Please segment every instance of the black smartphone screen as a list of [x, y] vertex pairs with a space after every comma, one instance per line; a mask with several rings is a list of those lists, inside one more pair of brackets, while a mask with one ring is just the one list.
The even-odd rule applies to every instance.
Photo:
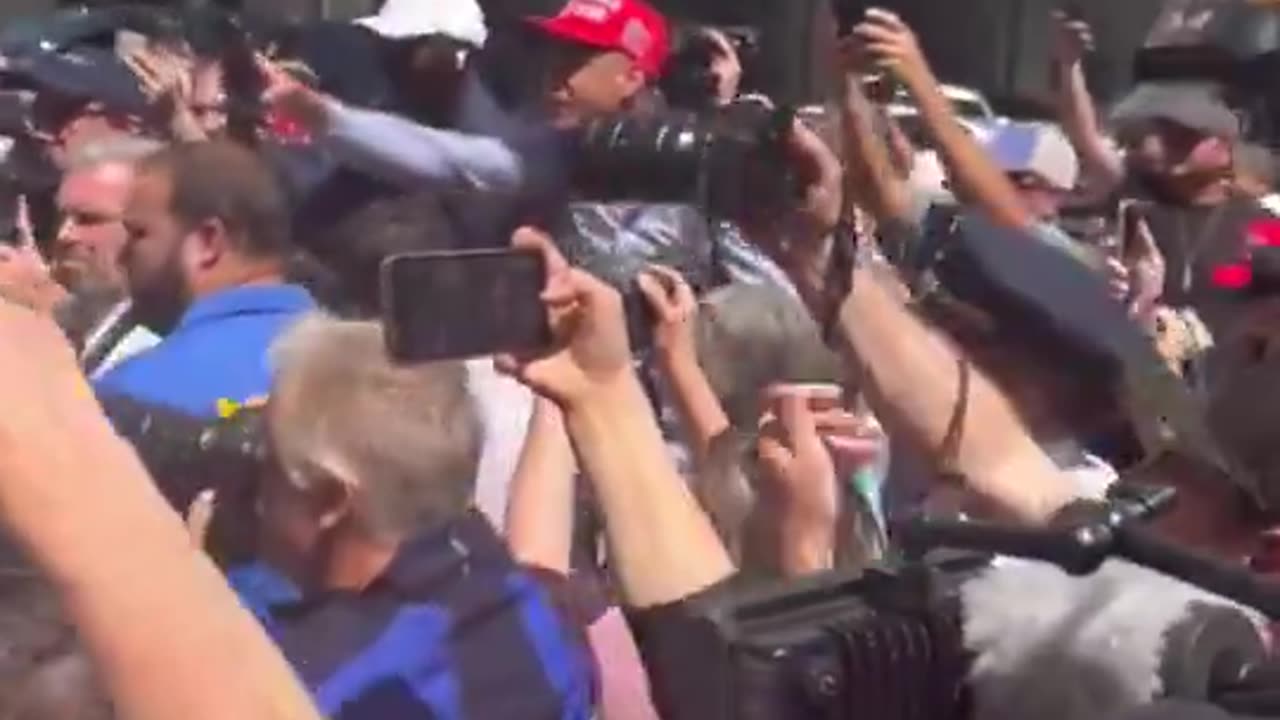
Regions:
[[868, 9], [877, 6], [869, 0], [832, 0], [833, 9], [836, 21], [837, 34], [841, 37], [849, 35], [855, 26], [863, 22]]
[[1122, 257], [1128, 257], [1135, 251], [1137, 244], [1137, 236], [1141, 222], [1146, 218], [1146, 208], [1140, 201], [1127, 200], [1120, 203], [1118, 214], [1118, 227], [1119, 249]]
[[531, 351], [550, 346], [551, 333], [541, 296], [546, 278], [543, 256], [533, 252], [513, 250], [472, 251], [404, 254], [388, 258], [381, 267], [383, 318], [389, 354], [396, 361], [410, 363], [493, 355], [498, 353]]

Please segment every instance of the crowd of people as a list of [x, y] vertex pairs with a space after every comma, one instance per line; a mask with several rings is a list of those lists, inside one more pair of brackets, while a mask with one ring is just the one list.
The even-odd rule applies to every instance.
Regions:
[[[738, 594], [899, 563], [895, 519], [927, 513], [1035, 530], [1140, 484], [1176, 488], [1180, 502], [1151, 525], [1164, 539], [1258, 575], [1280, 568], [1270, 536], [1279, 499], [1271, 396], [1280, 330], [1263, 257], [1280, 244], [1271, 151], [1246, 142], [1239, 116], [1209, 83], [1141, 83], [1112, 109], [1095, 102], [1085, 78], [1092, 31], [1080, 15], [1055, 14], [1050, 107], [1041, 119], [961, 120], [907, 22], [874, 8], [851, 28], [830, 28], [833, 99], [793, 111], [745, 88], [741, 36], [717, 28], [678, 25], [641, 0], [570, 0], [546, 16], [487, 20], [473, 0], [387, 0], [377, 15], [257, 36], [213, 10], [157, 11], [155, 24], [112, 25], [68, 41], [2, 45], [0, 95], [21, 113], [5, 128], [2, 193], [12, 205], [12, 232], [0, 255], [0, 507], [5, 533], [0, 595], [0, 718], [589, 718], [742, 718], [711, 667], [700, 609]], [[496, 348], [495, 356], [406, 364], [389, 356], [381, 267], [394, 255], [510, 247], [541, 258], [542, 294], [504, 300], [542, 305], [553, 341], [545, 348]], [[198, 454], [199, 475], [169, 476], [111, 412], [124, 401], [209, 429], [253, 420], [251, 463]], [[984, 686], [980, 661], [972, 679], [973, 717], [1122, 718], [1161, 697], [1128, 695], [1095, 678], [1056, 677], [1032, 699]], [[1096, 622], [1093, 615], [1046, 619], [1019, 607], [1010, 625], [969, 625], [973, 653], [1001, 656], [1011, 626], [1053, 637]], [[1152, 589], [1112, 571], [1088, 591], [1096, 618]], [[651, 169], [742, 146], [729, 170], [679, 164], [699, 180]], [[662, 141], [661, 127], [689, 133], [688, 112], [703, 120], [697, 152]], [[591, 147], [600, 127], [641, 134], [636, 147]], [[917, 161], [926, 150], [946, 169], [942, 188], [922, 183]], [[739, 113], [781, 126], [730, 142]], [[909, 103], [918, 128], [907, 134], [888, 103]], [[1201, 602], [1233, 603], [1163, 578]], [[475, 307], [429, 307], [431, 313], [466, 315]], [[473, 304], [505, 298], [474, 287]]]

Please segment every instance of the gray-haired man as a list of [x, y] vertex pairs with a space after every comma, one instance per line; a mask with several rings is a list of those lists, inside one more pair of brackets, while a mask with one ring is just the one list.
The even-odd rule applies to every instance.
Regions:
[[117, 261], [128, 237], [122, 219], [134, 178], [134, 163], [161, 147], [156, 142], [122, 135], [88, 144], [73, 153], [57, 194], [57, 205], [62, 219], [56, 236], [48, 246], [51, 277], [70, 293], [53, 311], [80, 349], [82, 363], [87, 374], [94, 376], [158, 342], [155, 335], [131, 321], [122, 272]]

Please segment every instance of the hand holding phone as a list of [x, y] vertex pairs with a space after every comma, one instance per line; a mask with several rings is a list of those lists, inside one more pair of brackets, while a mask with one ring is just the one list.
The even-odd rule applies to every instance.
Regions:
[[1077, 3], [1069, 3], [1054, 14], [1053, 42], [1053, 54], [1058, 63], [1070, 65], [1080, 62], [1095, 49], [1095, 40], [1082, 6]]
[[1119, 242], [1119, 252], [1122, 258], [1131, 258], [1142, 249], [1143, 237], [1147, 207], [1144, 203], [1134, 200], [1124, 200], [1119, 205], [1117, 222]]
[[522, 227], [512, 239], [515, 249], [540, 253], [545, 267], [545, 288], [540, 299], [549, 322], [553, 341], [546, 350], [522, 355], [505, 354], [497, 356], [496, 363], [499, 370], [516, 378], [543, 396], [556, 402], [564, 409], [602, 400], [610, 404], [616, 397], [613, 391], [635, 384], [632, 353], [627, 336], [622, 300], [618, 291], [583, 270], [571, 268], [550, 238], [540, 231]]
[[1121, 256], [1129, 271], [1131, 282], [1130, 311], [1137, 317], [1144, 317], [1155, 309], [1163, 295], [1167, 272], [1165, 259], [1146, 220], [1148, 205], [1138, 202], [1129, 202], [1122, 205], [1122, 241]]
[[[633, 348], [643, 348], [652, 345], [669, 357], [680, 356], [692, 356], [696, 353], [693, 322], [697, 312], [697, 300], [692, 289], [677, 271], [661, 266], [653, 266], [638, 276], [636, 281], [640, 297], [645, 302], [645, 307], [634, 312], [636, 319], [634, 323], [628, 316], [629, 336]], [[631, 325], [644, 325], [631, 329]]]

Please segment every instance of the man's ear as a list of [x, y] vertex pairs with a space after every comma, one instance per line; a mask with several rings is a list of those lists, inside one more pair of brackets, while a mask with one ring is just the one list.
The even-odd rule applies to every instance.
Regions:
[[310, 473], [312, 484], [312, 502], [313, 512], [321, 529], [329, 532], [341, 525], [354, 512], [355, 479], [340, 466], [331, 464], [313, 466]]
[[644, 89], [647, 84], [647, 75], [632, 61], [620, 77], [620, 83], [622, 84], [624, 96], [628, 98], [633, 98]]
[[190, 237], [195, 241], [188, 250], [194, 266], [203, 269], [213, 267], [229, 249], [230, 240], [226, 225], [220, 218], [208, 218], [195, 225], [190, 232]]

